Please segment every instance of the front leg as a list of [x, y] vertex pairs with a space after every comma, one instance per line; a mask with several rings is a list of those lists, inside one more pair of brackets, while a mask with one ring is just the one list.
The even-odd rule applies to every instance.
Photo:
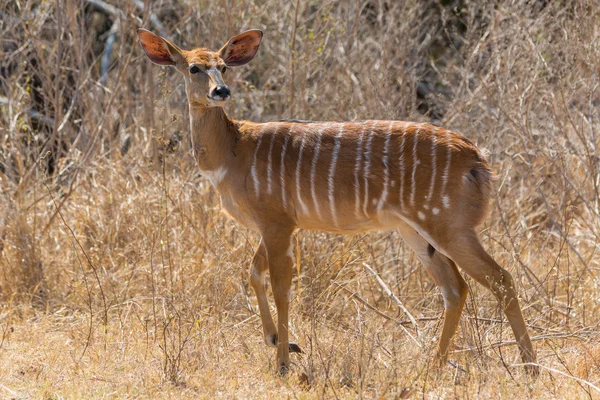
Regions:
[[289, 369], [290, 363], [289, 354], [290, 346], [289, 339], [288, 316], [293, 267], [291, 241], [293, 230], [281, 230], [272, 231], [267, 235], [263, 235], [264, 242], [268, 257], [268, 261], [273, 294], [277, 310], [278, 320], [278, 338], [277, 361], [279, 370], [281, 374], [285, 374]]
[[[250, 276], [250, 282], [254, 290], [256, 295], [262, 324], [265, 343], [269, 346], [274, 347], [278, 347], [278, 338], [277, 329], [272, 318], [268, 302], [265, 284], [266, 274], [268, 267], [268, 262], [266, 248], [262, 240], [253, 258]], [[300, 348], [296, 343], [289, 343], [289, 352], [303, 353]]]
[[265, 343], [270, 346], [276, 347], [278, 343], [277, 335], [277, 331], [270, 312], [265, 286], [266, 273], [268, 268], [267, 251], [262, 240], [252, 260], [252, 269], [250, 275], [250, 282], [256, 294], [261, 319], [263, 330]]

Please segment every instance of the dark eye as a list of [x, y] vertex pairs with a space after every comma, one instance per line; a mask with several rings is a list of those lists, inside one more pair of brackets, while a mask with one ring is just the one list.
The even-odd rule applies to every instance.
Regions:
[[190, 67], [190, 72], [191, 74], [195, 74], [199, 72], [200, 70], [198, 66], [194, 65]]
[[226, 70], [227, 72], [227, 67], [225, 66], [223, 66], [221, 70], [222, 74], [225, 74]]

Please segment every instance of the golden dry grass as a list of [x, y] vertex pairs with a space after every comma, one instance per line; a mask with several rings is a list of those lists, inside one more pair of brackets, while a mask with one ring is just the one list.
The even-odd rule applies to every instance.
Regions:
[[[442, 296], [395, 231], [344, 237], [314, 232], [297, 233], [297, 264], [291, 309], [291, 335], [306, 353], [292, 356], [292, 373], [282, 379], [275, 371], [275, 351], [265, 345], [247, 270], [259, 237], [219, 214], [218, 196], [195, 168], [188, 143], [185, 101], [180, 76], [147, 63], [133, 37], [136, 25], [158, 29], [148, 18], [135, 1], [117, 2], [124, 14], [100, 10], [95, 2], [8, 1], [1, 4], [0, 123], [0, 398], [595, 398], [600, 396], [599, 278], [600, 198], [600, 92], [600, 9], [595, 1], [557, 2], [516, 1], [484, 4], [464, 2], [366, 2], [302, 1], [153, 2], [152, 11], [173, 39], [185, 47], [200, 45], [217, 47], [231, 35], [252, 26], [265, 29], [264, 43], [253, 63], [228, 75], [234, 101], [226, 108], [233, 117], [266, 120], [287, 117], [336, 120], [379, 118], [432, 121], [467, 135], [487, 149], [498, 178], [492, 213], [480, 231], [486, 249], [515, 277], [542, 371], [536, 382], [525, 376], [510, 331], [492, 295], [469, 279], [471, 290], [451, 357], [452, 364], [438, 369], [433, 358], [443, 310]], [[417, 332], [363, 265], [371, 266], [418, 320]], [[110, 26], [120, 19], [104, 82], [101, 63]]]

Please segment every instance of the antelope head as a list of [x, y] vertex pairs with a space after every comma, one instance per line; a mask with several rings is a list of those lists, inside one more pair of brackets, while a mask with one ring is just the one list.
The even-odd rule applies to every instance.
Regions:
[[222, 107], [231, 94], [230, 90], [223, 80], [223, 76], [228, 68], [243, 65], [249, 62], [257, 52], [263, 35], [262, 31], [254, 29], [240, 34], [232, 38], [216, 52], [205, 48], [198, 48], [191, 50], [184, 50], [168, 40], [144, 29], [138, 29], [138, 36], [141, 44], [146, 54], [151, 61], [159, 65], [174, 66], [184, 77], [187, 97], [191, 107]]

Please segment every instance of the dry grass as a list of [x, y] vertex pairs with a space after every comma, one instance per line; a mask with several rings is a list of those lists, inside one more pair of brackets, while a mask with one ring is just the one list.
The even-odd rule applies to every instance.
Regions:
[[[101, 11], [97, 1], [6, 1], [0, 4], [0, 327], [0, 398], [283, 398], [439, 398], [598, 398], [600, 382], [600, 285], [600, 195], [600, 7], [596, 1], [553, 2], [533, 1], [477, 2], [307, 1], [154, 1], [149, 15], [143, 1], [112, 1], [121, 11]], [[377, 118], [431, 121], [461, 132], [488, 149], [498, 178], [493, 213], [480, 232], [486, 248], [515, 277], [543, 373], [534, 383], [523, 374], [511, 332], [491, 295], [473, 282], [451, 359], [459, 368], [436, 369], [433, 360], [443, 306], [440, 294], [396, 232], [343, 237], [314, 232], [299, 232], [291, 320], [292, 335], [306, 352], [293, 358], [292, 374], [282, 379], [275, 373], [275, 352], [264, 345], [254, 295], [247, 281], [247, 269], [259, 237], [220, 215], [217, 195], [199, 175], [190, 154], [182, 80], [172, 72], [149, 65], [134, 39], [135, 28], [142, 25], [164, 33], [185, 47], [200, 45], [216, 48], [232, 34], [254, 26], [266, 31], [263, 47], [250, 65], [227, 73], [234, 99], [227, 109], [234, 117], [264, 120], [287, 117], [336, 120]], [[419, 321], [416, 332], [363, 265], [373, 268]]]

